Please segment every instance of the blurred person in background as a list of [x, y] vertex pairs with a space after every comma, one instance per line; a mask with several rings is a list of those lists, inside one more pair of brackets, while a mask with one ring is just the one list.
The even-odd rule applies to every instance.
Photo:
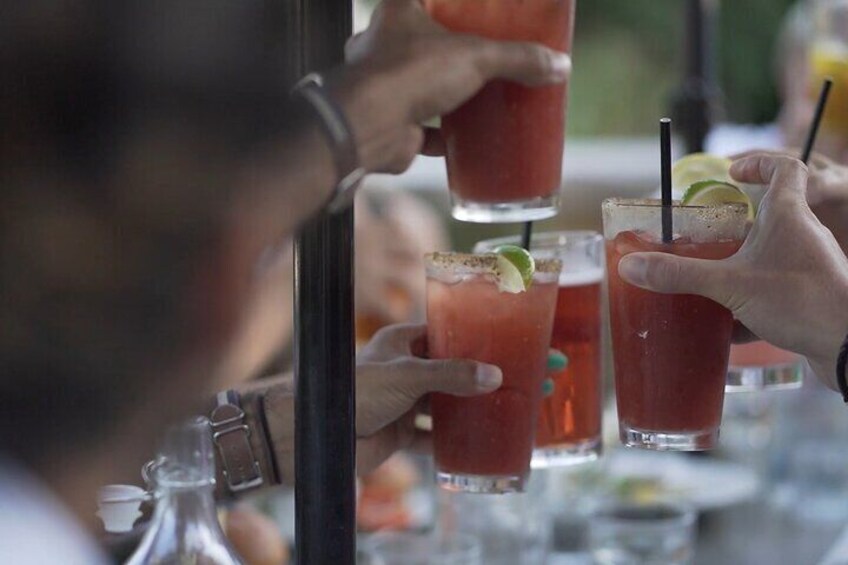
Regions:
[[[429, 205], [411, 194], [365, 184], [355, 202], [355, 304], [358, 348], [364, 346], [379, 329], [392, 324], [423, 321], [425, 301], [424, 253], [448, 249], [447, 235], [439, 217]], [[294, 275], [292, 243], [287, 241], [280, 245], [270, 248], [262, 255], [251, 277], [249, 295], [238, 326], [224, 355], [219, 373], [222, 386], [230, 386], [273, 373], [291, 371], [291, 350], [294, 327], [293, 296]]]
[[[84, 531], [92, 525], [96, 487], [134, 476], [167, 425], [197, 409], [222, 384], [215, 377], [250, 290], [249, 274], [263, 250], [284, 240], [332, 197], [339, 178], [318, 116], [303, 98], [289, 99], [285, 46], [275, 34], [281, 15], [262, 2], [186, 1], [142, 4], [100, 0], [65, 2], [14, 2], [0, 19], [0, 109], [4, 133], [0, 151], [0, 295], [4, 306], [0, 318], [0, 562], [94, 564], [106, 561]], [[352, 42], [348, 63], [326, 74], [327, 91], [348, 120], [361, 166], [368, 172], [402, 172], [418, 151], [438, 149], [438, 142], [418, 125], [459, 105], [493, 77], [535, 85], [565, 81], [571, 59], [537, 45], [497, 42], [449, 33], [432, 22], [414, 0], [387, 0], [367, 32]], [[414, 438], [409, 414], [419, 398], [432, 390], [475, 395], [500, 386], [499, 369], [469, 361], [430, 361], [420, 358], [422, 327], [402, 327], [383, 331], [364, 349], [357, 368], [357, 429], [361, 469], [369, 468]], [[286, 480], [292, 481], [290, 388], [262, 384], [267, 403], [271, 444]]]

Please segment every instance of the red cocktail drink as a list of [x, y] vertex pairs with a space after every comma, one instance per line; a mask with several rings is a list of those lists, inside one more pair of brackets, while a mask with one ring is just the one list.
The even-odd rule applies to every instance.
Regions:
[[[547, 218], [556, 214], [561, 181], [567, 87], [563, 85], [532, 88], [500, 80], [489, 83], [475, 97], [442, 119], [442, 132], [447, 143], [447, 166], [455, 219], [476, 222], [515, 222]], [[427, 8], [433, 18], [451, 30], [502, 40], [538, 42], [563, 52], [570, 52], [573, 32], [574, 0], [425, 0]]]
[[[537, 424], [532, 467], [537, 468], [563, 466], [597, 459], [601, 450], [601, 412], [602, 408], [601, 355], [601, 286], [603, 278], [603, 238], [595, 232], [579, 231], [566, 231], [534, 234], [531, 244], [531, 252], [536, 259], [559, 258], [562, 262], [551, 347], [565, 354], [569, 362], [564, 369], [549, 375], [543, 388], [544, 396]], [[518, 244], [518, 237], [482, 241], [475, 246], [475, 252], [491, 251], [501, 244]]]
[[803, 369], [804, 365], [802, 357], [796, 354], [779, 348], [763, 340], [744, 344], [736, 344], [731, 347], [726, 387], [726, 392], [740, 392], [756, 390], [787, 390], [800, 388], [803, 383]]
[[545, 377], [560, 265], [558, 261], [538, 261], [536, 276], [529, 290], [515, 294], [499, 291], [496, 279], [496, 256], [436, 253], [427, 257], [428, 356], [437, 359], [460, 358], [473, 359], [499, 366], [503, 373], [503, 384], [497, 391], [479, 397], [459, 397], [443, 394], [432, 394], [433, 439], [438, 482], [446, 488], [474, 492], [509, 492], [522, 490], [529, 466], [533, 444], [534, 430], [542, 395], [542, 384]]
[[609, 297], [618, 413], [621, 438], [626, 445], [665, 450], [699, 450], [713, 448], [718, 438], [733, 322], [732, 314], [724, 307], [706, 298], [690, 295], [653, 293], [625, 283], [618, 275], [618, 264], [622, 257], [635, 252], [664, 252], [680, 256], [717, 260], [732, 256], [741, 245], [746, 231], [746, 207], [735, 205], [710, 207], [674, 206], [674, 239], [664, 244], [659, 236], [661, 207], [654, 201], [607, 200], [603, 204], [609, 289]]

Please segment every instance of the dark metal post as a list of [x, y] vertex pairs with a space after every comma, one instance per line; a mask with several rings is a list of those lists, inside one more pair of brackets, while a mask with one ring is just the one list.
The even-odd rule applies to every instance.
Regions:
[[[296, 557], [299, 564], [353, 565], [355, 561], [355, 482], [354, 377], [355, 362], [353, 304], [353, 210], [349, 209], [336, 214], [319, 214], [302, 229], [295, 246], [295, 369], [297, 378], [296, 401]], [[352, 3], [348, 0], [292, 0], [299, 5], [301, 64], [303, 72], [328, 68], [342, 61], [344, 44], [352, 29]]]
[[705, 139], [711, 125], [712, 112], [717, 101], [718, 90], [714, 81], [714, 58], [713, 47], [715, 16], [717, 0], [686, 0], [685, 11], [685, 41], [684, 81], [681, 88], [675, 97], [673, 113], [678, 130], [683, 135], [687, 153], [703, 151]]

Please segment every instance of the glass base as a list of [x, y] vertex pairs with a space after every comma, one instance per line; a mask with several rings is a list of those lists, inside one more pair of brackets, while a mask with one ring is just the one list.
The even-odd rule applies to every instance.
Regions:
[[600, 437], [572, 444], [561, 444], [536, 448], [533, 452], [531, 463], [531, 469], [540, 469], [564, 467], [595, 461], [599, 458], [602, 452], [602, 445]]
[[436, 476], [436, 483], [443, 489], [456, 492], [477, 493], [490, 493], [499, 494], [524, 492], [526, 476], [511, 475], [495, 476], [463, 474], [437, 471]]
[[712, 449], [717, 446], [719, 435], [719, 429], [703, 431], [672, 433], [640, 430], [621, 423], [619, 429], [621, 442], [627, 447], [634, 447], [659, 451], [700, 451]]
[[804, 363], [802, 359], [794, 362], [776, 365], [755, 367], [730, 367], [728, 371], [725, 392], [743, 392], [765, 390], [792, 390], [800, 388], [803, 384]]
[[547, 219], [557, 215], [559, 206], [559, 198], [558, 193], [547, 197], [534, 198], [526, 201], [494, 202], [477, 202], [465, 200], [459, 197], [455, 193], [451, 193], [452, 205], [452, 216], [456, 219], [461, 221], [479, 223], [514, 223]]

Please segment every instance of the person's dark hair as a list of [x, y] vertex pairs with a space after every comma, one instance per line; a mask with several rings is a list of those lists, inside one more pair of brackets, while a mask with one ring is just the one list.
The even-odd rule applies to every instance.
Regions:
[[165, 384], [180, 376], [165, 374], [195, 337], [196, 326], [210, 300], [196, 284], [221, 245], [221, 219], [231, 197], [234, 166], [242, 152], [282, 125], [278, 109], [288, 80], [278, 46], [270, 41], [266, 3], [257, 1], [125, 2], [114, 0], [63, 2], [47, 0], [6, 5], [0, 26], [0, 113], [3, 137], [0, 152], [0, 452], [39, 467], [59, 450], [97, 444], [133, 407], [153, 394], [167, 395]]

